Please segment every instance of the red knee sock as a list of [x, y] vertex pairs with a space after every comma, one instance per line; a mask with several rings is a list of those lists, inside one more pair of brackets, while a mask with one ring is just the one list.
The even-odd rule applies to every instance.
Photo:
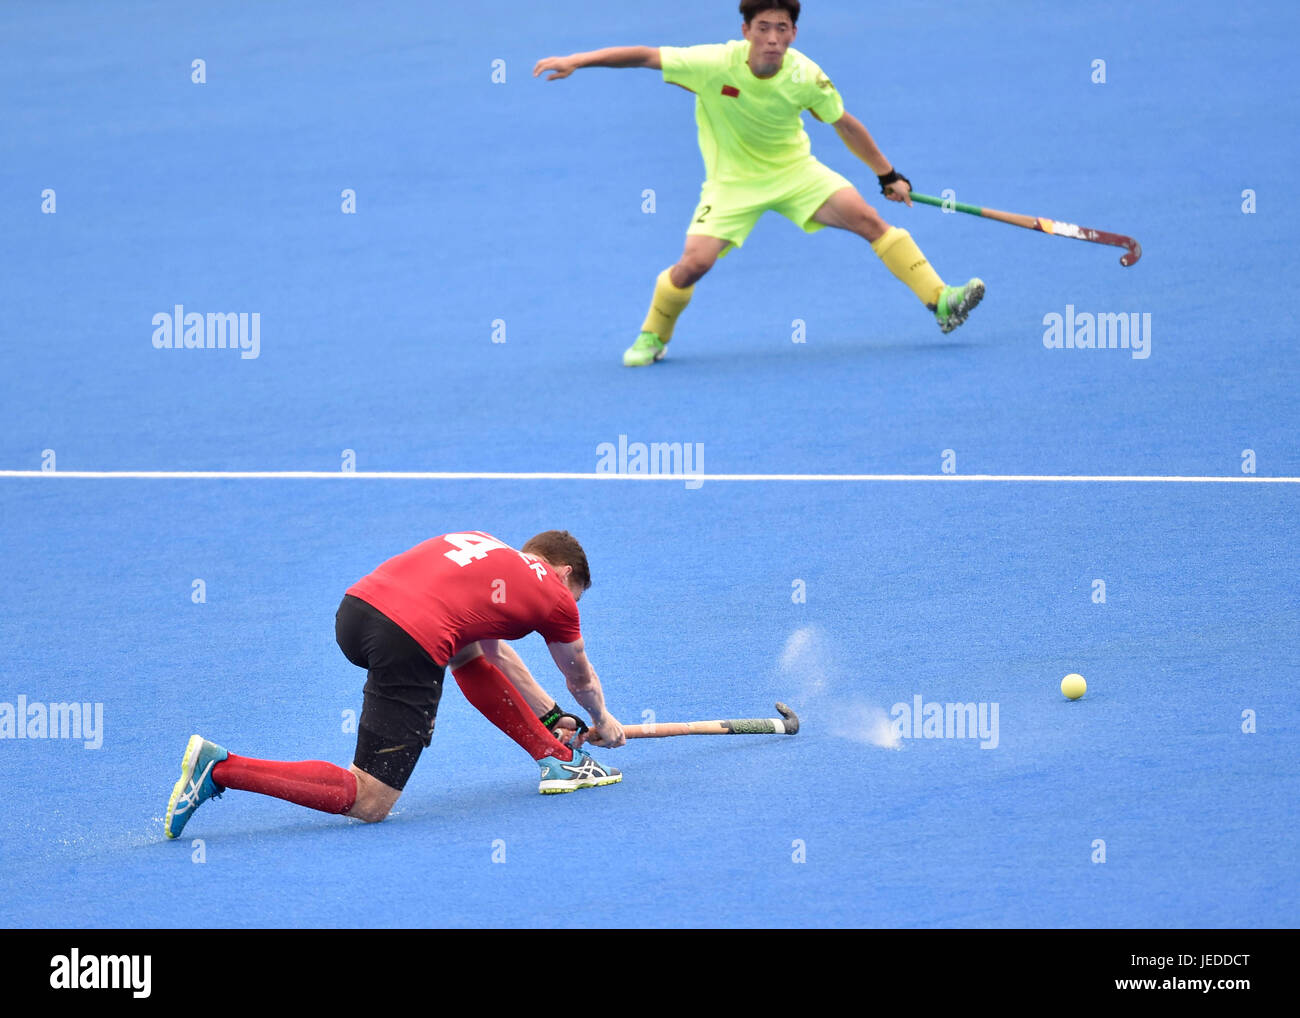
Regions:
[[454, 670], [453, 674], [464, 695], [482, 714], [537, 760], [550, 755], [567, 762], [572, 759], [572, 751], [553, 737], [506, 676], [482, 655]]
[[357, 792], [356, 776], [350, 771], [323, 761], [283, 762], [239, 757], [232, 753], [213, 768], [212, 777], [219, 785], [277, 797], [312, 809], [335, 814], [346, 813], [355, 803]]

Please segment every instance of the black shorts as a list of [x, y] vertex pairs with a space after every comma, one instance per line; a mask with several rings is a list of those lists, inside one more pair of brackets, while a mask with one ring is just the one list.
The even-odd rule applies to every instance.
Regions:
[[359, 722], [355, 766], [393, 788], [401, 790], [411, 774], [422, 749], [430, 744], [446, 671], [408, 633], [376, 608], [355, 596], [345, 595], [336, 614], [336, 640], [350, 662], [367, 670], [362, 714]]

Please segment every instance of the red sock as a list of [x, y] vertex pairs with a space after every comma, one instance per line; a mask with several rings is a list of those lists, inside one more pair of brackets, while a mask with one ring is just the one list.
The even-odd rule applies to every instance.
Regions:
[[213, 768], [212, 777], [219, 785], [277, 797], [312, 809], [335, 814], [346, 813], [355, 802], [357, 791], [355, 774], [325, 761], [282, 762], [239, 757], [232, 753]]
[[549, 755], [567, 761], [572, 760], [572, 750], [553, 737], [506, 676], [482, 655], [454, 670], [453, 675], [465, 696], [482, 714], [532, 756], [536, 761]]

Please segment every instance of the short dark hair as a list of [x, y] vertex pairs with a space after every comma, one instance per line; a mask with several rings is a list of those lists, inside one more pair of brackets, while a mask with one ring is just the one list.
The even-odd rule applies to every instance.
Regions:
[[584, 550], [577, 540], [567, 531], [550, 530], [538, 534], [528, 540], [520, 551], [533, 554], [554, 565], [569, 565], [572, 569], [571, 577], [584, 591], [590, 588], [592, 582], [588, 563]]
[[743, 17], [745, 25], [749, 25], [755, 16], [766, 11], [773, 10], [783, 11], [789, 14], [792, 24], [797, 24], [801, 6], [800, 0], [741, 0], [739, 10]]

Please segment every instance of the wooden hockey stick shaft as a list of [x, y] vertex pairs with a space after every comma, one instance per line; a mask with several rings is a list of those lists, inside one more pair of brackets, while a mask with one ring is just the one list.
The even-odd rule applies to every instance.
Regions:
[[1044, 218], [986, 208], [913, 192], [911, 196], [912, 201], [948, 209], [1054, 235], [1126, 248], [1126, 252], [1120, 259], [1121, 265], [1128, 267], [1136, 263], [1142, 255], [1141, 245], [1131, 237]]
[[781, 734], [794, 736], [799, 730], [799, 717], [787, 705], [778, 702], [775, 706], [781, 717], [762, 719], [757, 718], [707, 721], [660, 723], [624, 725], [625, 738], [658, 738], [687, 735]]

